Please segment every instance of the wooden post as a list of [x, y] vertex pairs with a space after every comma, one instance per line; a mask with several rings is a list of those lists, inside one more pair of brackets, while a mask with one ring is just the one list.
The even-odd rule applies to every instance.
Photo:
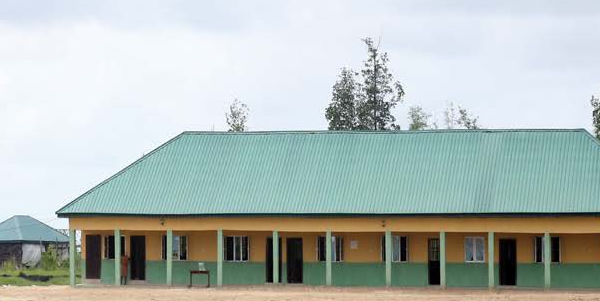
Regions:
[[166, 284], [170, 286], [172, 285], [172, 275], [173, 267], [172, 269], [173, 261], [173, 233], [172, 229], [168, 229], [166, 235]]
[[115, 269], [114, 267], [115, 275], [115, 285], [121, 285], [121, 241], [120, 236], [121, 238], [121, 233], [120, 229], [115, 229], [114, 232], [114, 259]]
[[279, 283], [279, 258], [280, 254], [279, 253], [279, 238], [278, 231], [273, 231], [272, 238], [272, 251], [273, 257], [272, 255], [273, 263], [272, 265], [273, 269], [273, 282], [274, 284]]
[[544, 235], [543, 243], [544, 247], [544, 257], [543, 255], [544, 261], [544, 287], [548, 290], [551, 286], [551, 240], [550, 235], [547, 231]]
[[325, 244], [326, 246], [326, 285], [331, 287], [332, 283], [332, 235], [331, 231], [327, 231], [326, 234]]
[[[77, 250], [76, 249], [76, 230], [70, 228], [69, 233], [69, 275], [70, 285], [74, 287], [76, 285], [75, 268], [75, 258]], [[84, 275], [81, 276], [84, 277]]]
[[223, 230], [218, 228], [217, 233], [217, 286], [220, 286], [219, 287], [223, 285]]
[[495, 258], [494, 251], [494, 232], [488, 232], [488, 288], [490, 289], [494, 289], [495, 285], [495, 275], [494, 262]]
[[440, 255], [439, 253], [440, 259], [440, 287], [442, 288], [446, 288], [446, 234], [443, 230], [439, 235], [440, 245]]
[[392, 252], [392, 238], [391, 231], [386, 229], [385, 234], [385, 272], [386, 286], [389, 287], [391, 286], [391, 274]]

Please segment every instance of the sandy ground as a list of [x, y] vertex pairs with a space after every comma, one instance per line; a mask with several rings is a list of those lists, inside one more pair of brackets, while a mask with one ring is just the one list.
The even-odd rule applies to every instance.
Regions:
[[66, 286], [51, 286], [47, 287], [0, 287], [0, 300], [69, 300], [110, 301], [127, 300], [131, 301], [142, 300], [175, 300], [179, 301], [192, 300], [242, 300], [254, 301], [271, 300], [275, 301], [298, 300], [334, 300], [346, 301], [359, 300], [363, 301], [404, 300], [537, 300], [600, 300], [600, 291], [549, 291], [527, 290], [500, 290], [496, 291], [478, 290], [461, 290], [451, 289], [443, 291], [436, 289], [384, 289], [362, 288], [336, 288], [293, 286], [271, 286], [212, 288], [195, 288], [189, 289], [181, 287], [168, 288], [162, 287], [129, 287], [125, 288], [105, 287], [81, 287], [73, 288]]

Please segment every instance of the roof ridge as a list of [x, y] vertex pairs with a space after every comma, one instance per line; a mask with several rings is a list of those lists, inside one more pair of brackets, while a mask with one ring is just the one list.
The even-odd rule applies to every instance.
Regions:
[[140, 158], [136, 160], [119, 171], [98, 184], [85, 192], [73, 200], [56, 211], [55, 214], [59, 215], [61, 211], [69, 207], [74, 204], [82, 198], [91, 193], [95, 190], [104, 185], [113, 179], [119, 176], [134, 166], [143, 161], [153, 154], [157, 152], [174, 141], [178, 139], [183, 136], [185, 132], [183, 132], [168, 140]]
[[256, 131], [235, 132], [225, 131], [184, 131], [181, 135], [266, 135], [289, 134], [411, 134], [444, 133], [463, 133], [467, 132], [482, 133], [494, 133], [517, 132], [584, 132], [590, 134], [585, 128], [558, 128], [554, 129], [548, 128], [515, 128], [513, 129], [442, 129], [420, 130], [392, 130], [386, 131], [364, 130], [297, 130]]
[[23, 240], [23, 236], [20, 227], [19, 219], [14, 216], [13, 219], [14, 219], [15, 227], [14, 226], [16, 235], [20, 240]]

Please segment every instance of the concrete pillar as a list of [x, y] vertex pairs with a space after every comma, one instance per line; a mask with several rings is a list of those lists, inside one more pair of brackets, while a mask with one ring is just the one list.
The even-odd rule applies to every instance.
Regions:
[[494, 232], [488, 232], [488, 288], [490, 289], [494, 289], [495, 285], [495, 275], [494, 262], [495, 258], [494, 251], [495, 240], [494, 239]]
[[223, 282], [223, 230], [218, 228], [217, 233], [217, 286], [222, 286]]
[[[76, 283], [75, 270], [75, 258], [77, 250], [76, 249], [76, 230], [70, 228], [69, 233], [69, 275], [70, 285], [74, 287]], [[81, 276], [84, 277], [84, 275]]]
[[440, 255], [439, 253], [440, 259], [440, 287], [442, 288], [446, 288], [446, 234], [443, 230], [439, 235], [440, 247]]
[[114, 259], [115, 269], [114, 267], [115, 275], [115, 285], [121, 285], [121, 241], [120, 236], [121, 238], [121, 233], [120, 229], [115, 229], [114, 232]]
[[385, 273], [386, 285], [387, 287], [391, 286], [391, 274], [392, 252], [392, 238], [391, 231], [386, 229], [385, 234]]
[[168, 229], [166, 235], [166, 284], [170, 286], [171, 284], [172, 286], [172, 275], [173, 267], [172, 269], [173, 261], [173, 233], [172, 229]]
[[326, 234], [325, 242], [326, 250], [326, 285], [331, 286], [332, 284], [332, 235], [331, 231], [327, 231]]
[[550, 233], [546, 232], [544, 235], [543, 243], [544, 245], [544, 257], [543, 255], [544, 261], [544, 287], [547, 289], [551, 287], [551, 242]]
[[272, 246], [273, 250], [272, 251], [273, 257], [272, 255], [273, 263], [272, 265], [273, 269], [273, 283], [279, 283], [279, 255], [280, 257], [279, 250], [279, 238], [278, 231], [273, 231], [272, 240], [273, 241]]

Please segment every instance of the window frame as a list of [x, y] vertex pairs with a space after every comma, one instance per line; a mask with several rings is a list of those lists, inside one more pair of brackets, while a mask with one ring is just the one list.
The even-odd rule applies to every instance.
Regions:
[[[399, 263], [408, 263], [410, 259], [409, 258], [409, 237], [406, 235], [392, 235], [392, 262]], [[385, 262], [385, 235], [381, 237], [381, 251], [380, 258], [382, 262]], [[399, 249], [399, 256], [398, 260], [394, 260], [394, 247], [397, 245]], [[402, 238], [406, 239], [405, 240], [405, 260], [402, 260]], [[396, 237], [398, 244], [394, 243]]]
[[[344, 262], [344, 236], [337, 236], [331, 235], [332, 241], [332, 262]], [[326, 246], [324, 245], [325, 250], [323, 250], [323, 259], [320, 255], [321, 251], [321, 246], [320, 241], [322, 238], [325, 244], [326, 242], [326, 236], [318, 236], [316, 246], [316, 254], [318, 262], [326, 262]], [[336, 243], [340, 240], [340, 244]], [[338, 253], [339, 250], [339, 255]]]
[[[229, 235], [223, 237], [223, 257], [224, 261], [229, 262], [246, 262], [250, 261], [250, 241], [249, 236], [245, 235]], [[227, 252], [228, 249], [227, 244], [228, 237], [232, 239], [232, 259], [228, 259]], [[245, 237], [245, 241], [246, 259], [243, 258], [244, 253], [243, 242]], [[238, 259], [236, 259], [236, 255], [240, 255]], [[236, 246], [236, 238], [238, 243], [238, 246]], [[240, 252], [239, 254], [236, 252]]]
[[[177, 240], [179, 241], [179, 245], [177, 249], [177, 258], [172, 258], [172, 260], [180, 261], [184, 261], [188, 260], [189, 256], [188, 257], [189, 249], [189, 237], [186, 235], [173, 235], [173, 245], [175, 245], [176, 237], [180, 239]], [[166, 253], [166, 247], [167, 243], [166, 238], [168, 237], [164, 234], [161, 238], [161, 256], [162, 260], [167, 260]], [[182, 254], [182, 242], [181, 237], [185, 238], [185, 254]], [[184, 259], [181, 255], [185, 255]], [[173, 256], [173, 254], [170, 255]]]
[[[562, 239], [558, 236], [552, 236], [550, 237], [551, 255], [551, 263], [561, 263], [562, 261]], [[533, 259], [534, 263], [538, 263], [543, 264], [545, 255], [544, 248], [544, 236], [535, 236], [534, 239], [534, 245], [533, 252], [534, 250]], [[558, 240], [558, 261], [554, 261], [552, 260], [554, 256], [552, 245], [552, 243], [554, 239]], [[538, 239], [540, 242], [541, 253], [541, 258], [538, 258]]]
[[[485, 237], [481, 236], [467, 236], [464, 238], [463, 247], [464, 259], [465, 263], [482, 263], [486, 262], [486, 247], [485, 245], [486, 241]], [[467, 255], [467, 248], [466, 250], [467, 242], [468, 240], [472, 240], [472, 244], [473, 260], [468, 260]], [[482, 242], [482, 247], [483, 249], [482, 253], [483, 257], [482, 260], [477, 260], [477, 240], [481, 240]]]
[[[104, 235], [104, 242], [103, 240], [104, 246], [104, 251], [103, 258], [106, 259], [115, 259], [114, 253], [114, 235]], [[125, 235], [121, 235], [121, 240], [122, 238], [121, 245], [121, 256], [123, 256], [126, 254], [125, 249], [126, 239]], [[109, 240], [110, 242], [110, 237], [113, 237], [113, 247], [111, 248], [110, 247]], [[113, 257], [112, 258], [108, 255], [110, 255], [110, 250], [112, 249], [113, 253]]]

